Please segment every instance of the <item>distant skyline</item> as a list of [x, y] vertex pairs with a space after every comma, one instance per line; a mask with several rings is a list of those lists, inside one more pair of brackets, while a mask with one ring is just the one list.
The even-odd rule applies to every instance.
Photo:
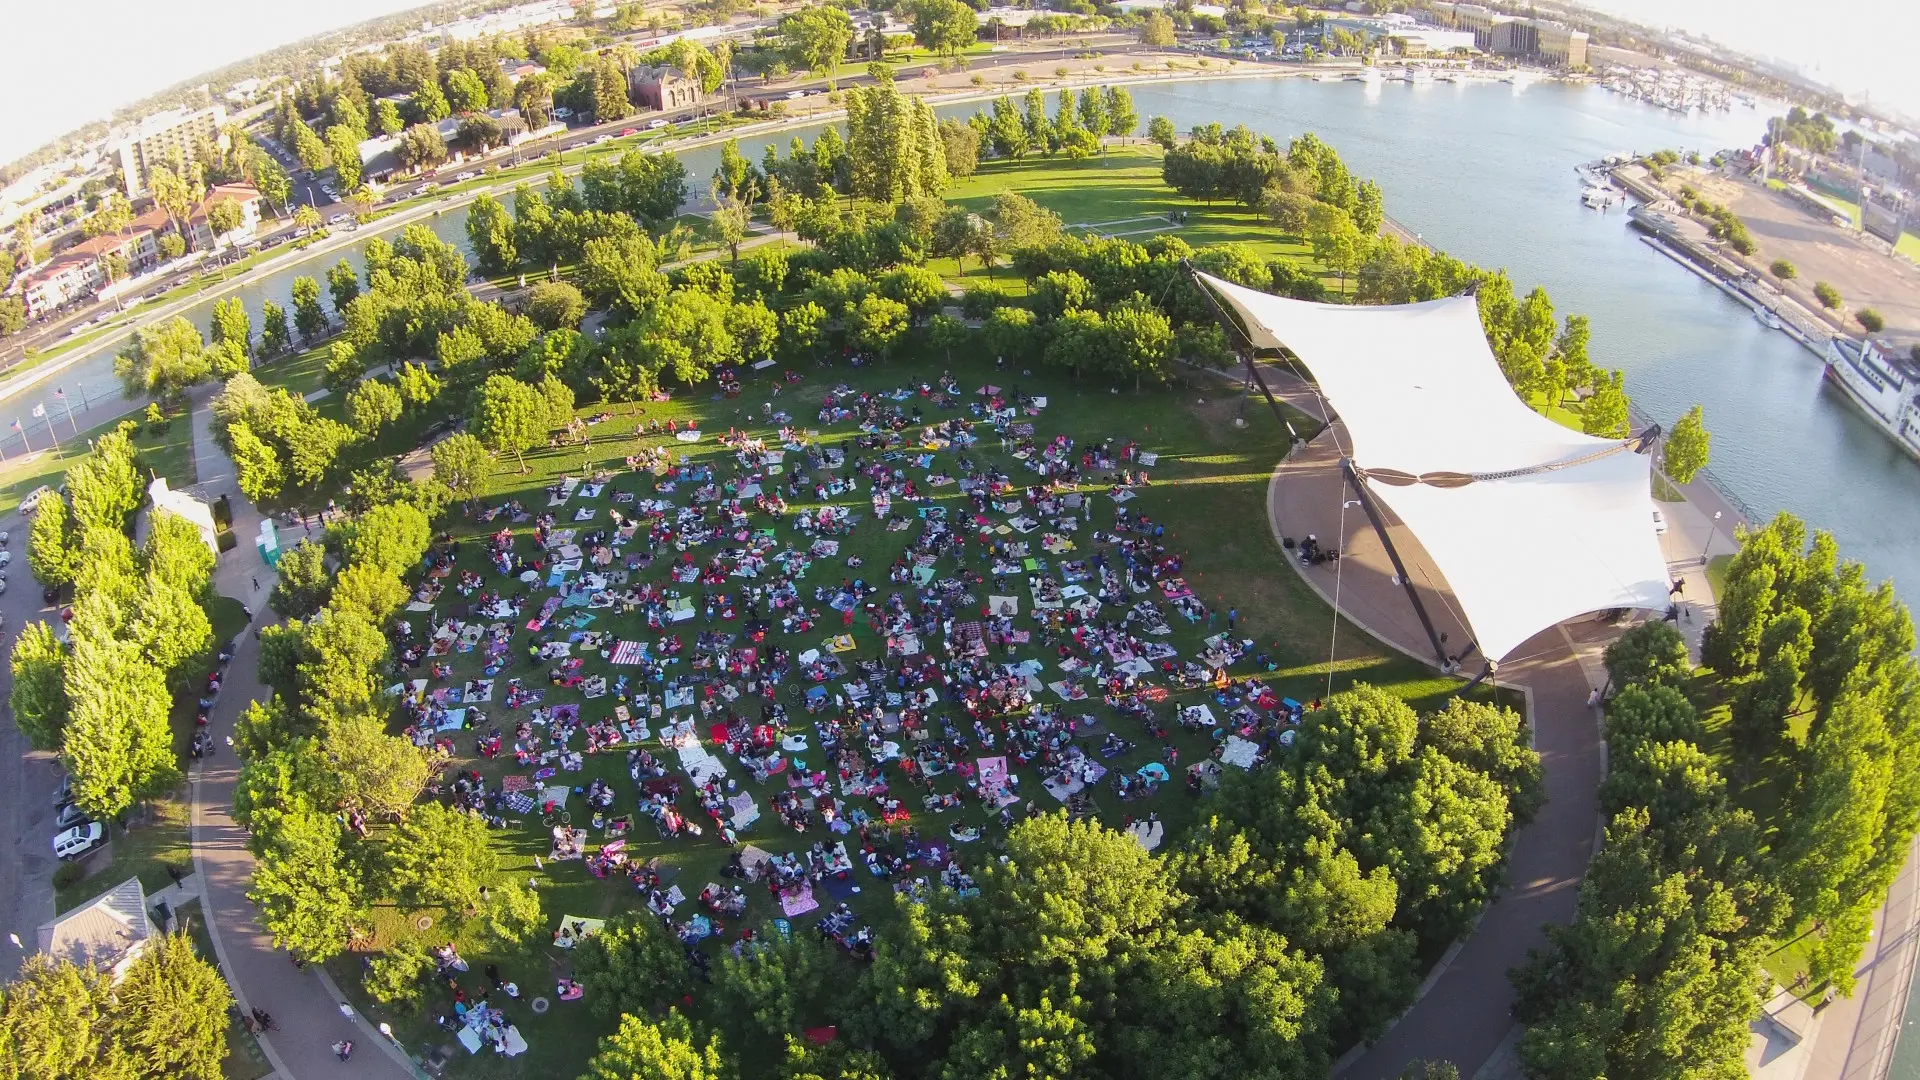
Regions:
[[1813, 77], [1855, 96], [1865, 91], [1871, 98], [1920, 122], [1920, 67], [1912, 59], [1913, 44], [1920, 31], [1920, 4], [1912, 0], [1832, 0], [1820, 5], [1790, 4], [1782, 0], [1571, 0], [1575, 3], [1660, 29], [1676, 29], [1704, 35], [1741, 52], [1785, 60], [1805, 67]]
[[0, 126], [0, 162], [9, 162], [88, 122], [105, 118], [116, 109], [217, 68], [323, 32], [425, 5], [429, 0], [325, 0], [319, 3], [262, 4], [251, 0], [80, 0], [66, 3], [27, 2], [10, 5], [5, 21], [10, 41], [7, 64], [0, 65], [0, 94], [20, 104]]
[[[8, 63], [0, 66], [0, 94], [28, 106], [14, 111], [0, 128], [0, 161], [10, 161], [89, 121], [104, 118], [117, 108], [211, 70], [315, 34], [423, 5], [422, 0], [333, 0], [329, 3], [272, 5], [272, 19], [260, 19], [261, 5], [245, 0], [96, 0], [90, 3], [18, 4], [7, 20], [13, 39]], [[1920, 66], [1910, 59], [1911, 44], [1920, 37], [1920, 4], [1909, 0], [1839, 0], [1814, 8], [1778, 0], [1581, 0], [1585, 5], [1652, 26], [1703, 33], [1733, 48], [1818, 68], [1818, 77], [1850, 92], [1868, 91], [1871, 97], [1920, 120]], [[65, 44], [79, 43], [89, 59], [76, 66]]]

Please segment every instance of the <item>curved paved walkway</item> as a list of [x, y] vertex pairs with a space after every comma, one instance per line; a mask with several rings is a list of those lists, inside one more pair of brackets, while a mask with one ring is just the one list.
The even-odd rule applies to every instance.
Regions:
[[[1514, 1026], [1508, 969], [1525, 961], [1528, 949], [1543, 944], [1546, 924], [1572, 920], [1582, 875], [1593, 850], [1598, 812], [1596, 792], [1603, 761], [1596, 715], [1586, 705], [1594, 657], [1612, 629], [1587, 622], [1544, 630], [1518, 648], [1496, 676], [1501, 685], [1518, 686], [1528, 694], [1535, 747], [1543, 763], [1547, 800], [1531, 823], [1514, 835], [1503, 893], [1485, 910], [1474, 931], [1430, 975], [1419, 1000], [1376, 1042], [1343, 1060], [1338, 1072], [1351, 1080], [1389, 1080], [1415, 1060], [1449, 1060], [1470, 1078], [1491, 1058]], [[1299, 539], [1312, 533], [1324, 546], [1338, 545], [1342, 558], [1332, 567], [1291, 565], [1330, 603], [1383, 644], [1432, 665], [1434, 652], [1362, 508], [1354, 505], [1337, 466], [1346, 432], [1336, 423], [1276, 467], [1269, 486], [1269, 513], [1275, 534]], [[1471, 639], [1436, 568], [1410, 532], [1382, 504], [1390, 535], [1450, 653]], [[1312, 416], [1326, 416], [1316, 392], [1296, 378], [1268, 367], [1265, 374], [1279, 397]], [[1498, 523], [1488, 523], [1488, 543], [1499, 544]], [[1481, 662], [1473, 659], [1464, 668], [1477, 673]]]
[[[319, 968], [296, 969], [258, 923], [255, 906], [245, 897], [254, 865], [245, 830], [231, 818], [232, 795], [240, 764], [227, 740], [250, 702], [271, 697], [257, 678], [258, 645], [251, 633], [242, 633], [209, 725], [219, 753], [193, 770], [193, 853], [202, 886], [204, 912], [222, 969], [241, 1008], [260, 1007], [274, 1016], [274, 1030], [259, 1040], [280, 1080], [402, 1080], [413, 1075], [403, 1056], [361, 1017], [350, 1022], [340, 1013], [340, 997]], [[221, 555], [215, 569], [215, 589], [246, 604], [261, 621], [271, 619], [264, 602], [276, 579], [252, 545], [262, 516], [236, 489], [232, 463], [210, 436], [210, 412], [203, 404], [193, 411], [194, 449], [200, 481], [192, 490], [206, 498], [229, 495], [238, 547]], [[353, 1041], [357, 1049], [350, 1062], [339, 1062], [330, 1047], [344, 1038]]]

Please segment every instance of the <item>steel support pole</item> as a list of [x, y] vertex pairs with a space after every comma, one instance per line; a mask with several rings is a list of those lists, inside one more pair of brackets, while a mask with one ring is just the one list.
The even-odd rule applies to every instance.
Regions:
[[1343, 475], [1365, 513], [1387, 553], [1394, 569], [1430, 641], [1439, 667], [1444, 670], [1450, 666], [1438, 633], [1408, 574], [1396, 547], [1391, 540], [1383, 519], [1349, 458], [1343, 457], [1340, 464]]

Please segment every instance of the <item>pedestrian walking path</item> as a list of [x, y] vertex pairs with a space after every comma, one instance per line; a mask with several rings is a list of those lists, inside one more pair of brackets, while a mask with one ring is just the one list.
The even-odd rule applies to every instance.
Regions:
[[[296, 969], [259, 924], [256, 909], [246, 895], [254, 864], [245, 832], [231, 817], [232, 796], [240, 765], [230, 747], [235, 722], [253, 700], [267, 700], [272, 693], [257, 680], [258, 642], [252, 633], [242, 633], [209, 724], [219, 753], [200, 764], [193, 778], [193, 848], [198, 891], [219, 962], [243, 1011], [259, 1007], [273, 1017], [273, 1028], [258, 1041], [281, 1080], [402, 1080], [414, 1074], [403, 1055], [357, 1014], [351, 1021], [342, 1015], [340, 999], [320, 971]], [[205, 498], [230, 497], [233, 531], [242, 543], [219, 557], [213, 582], [217, 591], [247, 604], [257, 625], [271, 618], [264, 604], [276, 578], [252, 545], [262, 516], [236, 489], [232, 462], [212, 438], [210, 410], [202, 403], [193, 410], [193, 445], [200, 481], [195, 489]], [[349, 1062], [341, 1062], [331, 1050], [342, 1039], [352, 1040], [358, 1049]]]

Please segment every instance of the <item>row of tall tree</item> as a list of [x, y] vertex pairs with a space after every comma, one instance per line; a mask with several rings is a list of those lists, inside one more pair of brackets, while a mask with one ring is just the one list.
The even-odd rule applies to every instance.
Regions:
[[270, 604], [285, 620], [261, 631], [261, 676], [274, 690], [269, 702], [253, 704], [236, 728], [236, 744], [244, 762], [234, 796], [234, 816], [247, 828], [256, 866], [249, 894], [276, 943], [304, 961], [322, 961], [338, 954], [369, 928], [371, 904], [385, 902], [438, 912], [444, 925], [477, 924], [490, 939], [510, 945], [523, 940], [544, 922], [537, 897], [522, 884], [503, 880], [484, 820], [435, 801], [418, 802], [436, 765], [430, 754], [388, 731], [392, 702], [384, 693], [391, 655], [384, 627], [410, 598], [406, 576], [417, 571], [432, 542], [431, 514], [415, 501], [396, 497], [329, 525], [323, 542], [302, 541], [284, 554]]
[[152, 514], [145, 543], [136, 548], [130, 536], [133, 516], [145, 500], [141, 466], [128, 423], [96, 440], [93, 454], [67, 472], [68, 495], [49, 494], [40, 501], [29, 535], [28, 565], [45, 587], [73, 589], [72, 615], [63, 636], [44, 621], [24, 625], [11, 651], [14, 680], [10, 701], [17, 725], [37, 749], [56, 749], [71, 776], [75, 802], [98, 821], [121, 816], [137, 802], [169, 792], [181, 778], [171, 722], [176, 694], [190, 701], [215, 644], [208, 612], [214, 556], [193, 524], [168, 512]]

